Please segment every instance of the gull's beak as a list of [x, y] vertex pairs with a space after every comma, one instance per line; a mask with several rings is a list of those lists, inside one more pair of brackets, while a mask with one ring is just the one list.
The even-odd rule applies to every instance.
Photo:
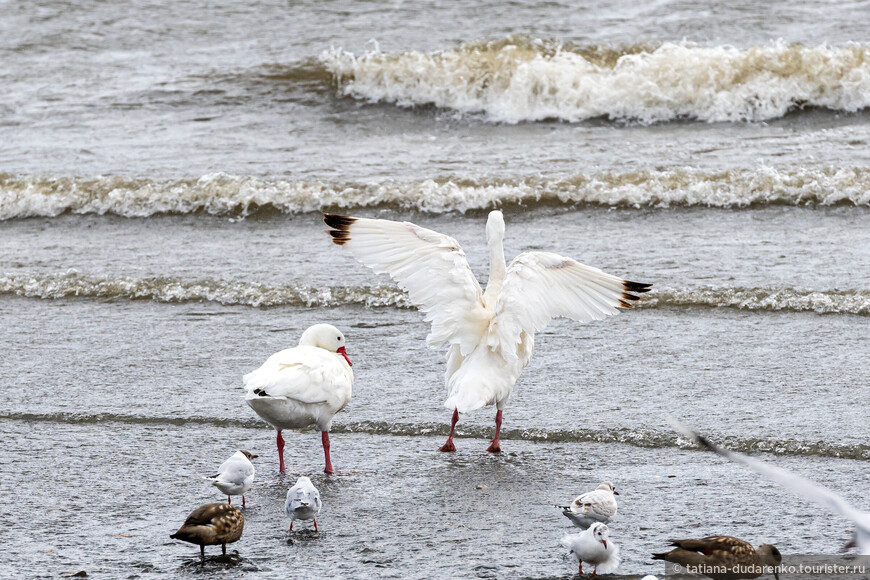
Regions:
[[251, 457], [251, 459], [256, 458], [260, 457], [259, 456], [255, 454], [252, 454]]
[[345, 359], [347, 362], [349, 366], [354, 366], [353, 365], [346, 352], [346, 348], [343, 346], [336, 350], [337, 353], [342, 355]]
[[607, 544], [606, 540], [604, 540], [602, 539], [601, 541], [605, 548], [605, 549], [607, 548]]
[[612, 493], [614, 494], [612, 495], [621, 495], [618, 493], [619, 492], [614, 489]]

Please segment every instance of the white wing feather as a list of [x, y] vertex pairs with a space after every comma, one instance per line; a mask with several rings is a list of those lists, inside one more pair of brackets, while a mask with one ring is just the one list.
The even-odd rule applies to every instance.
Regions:
[[300, 346], [274, 353], [262, 366], [244, 377], [245, 389], [250, 392], [257, 390], [264, 391], [268, 396], [276, 398], [282, 397], [309, 404], [328, 402], [336, 390], [335, 385], [352, 384], [352, 376], [343, 367], [339, 356], [317, 347]]
[[627, 305], [623, 299], [625, 281], [621, 279], [557, 254], [544, 252], [527, 252], [517, 256], [507, 269], [503, 288], [499, 294], [490, 328], [489, 347], [501, 348], [502, 356], [508, 359], [516, 359], [516, 346], [521, 342], [523, 333], [533, 334], [541, 330], [555, 317], [566, 317], [582, 323], [598, 320], [618, 313], [618, 307]]
[[[347, 223], [336, 242], [345, 247], [361, 262], [376, 272], [389, 274], [408, 295], [411, 301], [426, 314], [426, 320], [432, 324], [427, 340], [428, 345], [436, 349], [445, 343], [458, 344], [463, 355], [468, 354], [476, 345], [486, 330], [488, 318], [485, 311], [481, 288], [470, 268], [464, 253], [457, 241], [451, 237], [405, 222], [360, 218], [344, 218]], [[331, 225], [327, 215], [327, 224]]]
[[[870, 513], [861, 511], [848, 504], [842, 497], [830, 490], [793, 472], [772, 465], [742, 454], [715, 445], [692, 429], [673, 418], [668, 418], [675, 428], [698, 444], [716, 453], [733, 461], [743, 464], [757, 473], [777, 483], [796, 494], [810, 501], [817, 503], [830, 511], [854, 522], [861, 531], [860, 537], [870, 536]], [[867, 550], [870, 546], [861, 546], [862, 551]]]

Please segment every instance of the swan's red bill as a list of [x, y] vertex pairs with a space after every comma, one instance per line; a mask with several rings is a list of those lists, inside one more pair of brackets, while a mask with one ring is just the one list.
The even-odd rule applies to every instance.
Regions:
[[346, 347], [342, 346], [335, 351], [340, 354], [344, 357], [347, 362], [349, 366], [353, 366], [353, 364], [349, 358], [346, 352]]

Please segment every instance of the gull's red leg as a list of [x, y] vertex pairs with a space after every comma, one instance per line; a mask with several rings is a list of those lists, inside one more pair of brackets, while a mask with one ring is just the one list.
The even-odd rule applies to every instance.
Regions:
[[318, 529], [318, 528], [317, 524], [316, 519], [312, 520], [314, 521], [314, 527], [316, 532], [320, 531]]

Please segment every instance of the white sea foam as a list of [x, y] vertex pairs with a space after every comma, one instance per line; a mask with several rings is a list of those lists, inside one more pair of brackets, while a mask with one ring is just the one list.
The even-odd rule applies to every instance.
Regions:
[[0, 174], [0, 219], [77, 214], [113, 214], [128, 217], [145, 217], [161, 214], [207, 213], [214, 215], [246, 215], [269, 208], [285, 213], [300, 213], [336, 209], [382, 207], [438, 213], [489, 209], [509, 205], [597, 205], [615, 207], [649, 207], [696, 206], [734, 208], [775, 204], [792, 205], [847, 205], [870, 206], [870, 168], [839, 168], [783, 170], [767, 167], [709, 172], [690, 168], [657, 171], [645, 170], [623, 173], [590, 173], [555, 179], [539, 176], [470, 179], [438, 178], [415, 181], [386, 181], [375, 183], [277, 180], [215, 173], [193, 180], [163, 181], [118, 177], [76, 178], [34, 178]]
[[850, 44], [841, 47], [800, 45], [781, 42], [747, 48], [727, 46], [704, 47], [685, 42], [623, 47], [586, 47], [522, 38], [513, 38], [485, 43], [474, 43], [432, 53], [413, 52], [385, 53], [378, 50], [357, 54], [334, 48], [321, 54], [321, 62], [333, 74], [342, 94], [373, 102], [395, 103], [400, 106], [432, 105], [465, 113], [483, 113], [491, 121], [511, 123], [556, 119], [572, 122], [599, 117], [650, 123], [686, 118], [712, 122], [766, 120], [781, 117], [794, 108], [806, 106], [853, 112], [870, 106], [870, 45]]
[[[137, 278], [133, 277], [89, 276], [76, 271], [55, 273], [7, 273], [0, 276], [0, 293], [43, 299], [56, 299], [72, 297], [153, 300], [159, 302], [190, 302], [205, 301], [223, 304], [259, 307], [289, 306], [308, 307], [336, 307], [350, 305], [373, 307], [413, 308], [405, 293], [393, 286], [342, 286], [314, 288], [300, 285], [271, 286], [255, 283], [209, 279], [203, 280], [187, 280], [165, 277]], [[785, 288], [707, 287], [678, 289], [655, 288], [634, 305], [638, 308], [681, 307], [733, 308], [754, 311], [814, 312], [821, 314], [849, 314], [870, 316], [870, 292], [863, 290], [805, 290]]]

